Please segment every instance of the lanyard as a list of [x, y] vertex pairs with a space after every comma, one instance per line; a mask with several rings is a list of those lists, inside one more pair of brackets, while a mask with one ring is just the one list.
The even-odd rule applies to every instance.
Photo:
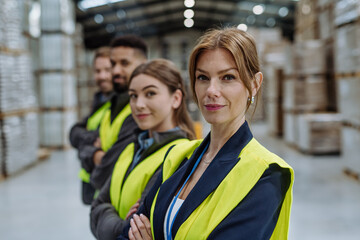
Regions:
[[175, 197], [174, 198], [170, 206], [170, 207], [166, 221], [166, 233], [167, 239], [165, 240], [170, 240], [172, 239], [172, 235], [171, 233], [173, 225], [179, 210], [181, 209], [179, 208], [175, 214], [173, 219], [171, 223], [170, 229], [169, 230], [170, 217], [176, 201], [182, 190], [193, 173], [197, 167], [201, 160], [209, 145], [209, 143], [208, 143], [199, 157], [196, 162], [191, 171], [189, 175], [186, 179], [182, 186]]

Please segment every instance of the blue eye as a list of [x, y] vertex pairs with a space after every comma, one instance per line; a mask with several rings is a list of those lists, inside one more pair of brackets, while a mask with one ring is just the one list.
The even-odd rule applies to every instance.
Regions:
[[234, 80], [235, 78], [235, 76], [228, 74], [229, 75], [225, 75], [223, 79], [226, 80]]
[[198, 80], [202, 80], [200, 81], [208, 80], [208, 78], [204, 75], [200, 75], [195, 78]]

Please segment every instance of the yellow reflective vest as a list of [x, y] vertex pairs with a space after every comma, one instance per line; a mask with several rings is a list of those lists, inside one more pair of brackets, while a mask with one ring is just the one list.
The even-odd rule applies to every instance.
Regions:
[[107, 109], [103, 118], [100, 124], [99, 134], [100, 136], [102, 150], [106, 152], [115, 143], [117, 139], [123, 123], [127, 117], [131, 114], [131, 109], [129, 104], [127, 104], [116, 117], [113, 121], [112, 123], [111, 120], [111, 109]]
[[97, 130], [103, 118], [106, 111], [107, 110], [110, 108], [112, 102], [108, 101], [105, 103], [88, 118], [87, 122], [87, 126], [86, 126], [88, 131], [92, 131]]
[[141, 195], [149, 181], [156, 171], [162, 164], [166, 153], [171, 146], [190, 141], [187, 139], [177, 139], [167, 144], [156, 151], [137, 164], [133, 170], [129, 173], [128, 177], [124, 180], [125, 175], [133, 160], [134, 154], [134, 143], [129, 144], [120, 155], [114, 167], [111, 179], [110, 188], [110, 197], [112, 205], [114, 206], [120, 217], [124, 220], [131, 207], [141, 198]]
[[[106, 111], [110, 108], [112, 102], [108, 101], [105, 103], [88, 118], [86, 127], [88, 131], [93, 131], [97, 130], [104, 116]], [[78, 175], [80, 179], [84, 182], [89, 183], [90, 181], [90, 173], [89, 173], [84, 169], [83, 168], [79, 171]]]
[[[175, 236], [175, 240], [184, 239], [207, 239], [211, 233], [225, 218], [247, 195], [259, 180], [266, 169], [268, 169], [270, 164], [276, 164], [282, 168], [290, 170], [291, 176], [291, 180], [290, 185], [286, 193], [276, 225], [270, 240], [287, 240], [291, 205], [292, 203], [292, 188], [294, 175], [293, 170], [284, 160], [269, 151], [260, 144], [253, 138], [252, 138], [248, 144], [244, 147], [239, 156], [241, 160], [235, 165], [218, 186], [195, 210], [179, 228]], [[167, 180], [177, 169], [183, 160], [190, 157], [194, 151], [200, 144], [202, 140], [196, 140], [186, 143], [177, 145], [170, 151], [165, 160], [163, 166], [163, 182]], [[153, 224], [153, 217], [156, 204], [157, 194], [151, 208], [150, 222]], [[239, 182], [243, 183], [241, 188], [234, 188], [230, 186], [236, 186]], [[152, 232], [154, 240], [154, 232]], [[220, 202], [221, 207], [218, 207]], [[152, 224], [152, 231], [154, 226]]]

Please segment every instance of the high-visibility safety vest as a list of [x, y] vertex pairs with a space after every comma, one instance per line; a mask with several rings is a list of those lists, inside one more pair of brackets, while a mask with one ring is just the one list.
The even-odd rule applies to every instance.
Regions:
[[87, 125], [86, 127], [88, 131], [92, 131], [97, 130], [103, 118], [106, 111], [107, 110], [110, 108], [112, 102], [108, 101], [105, 103], [89, 117], [87, 121]]
[[[93, 131], [97, 130], [105, 114], [106, 110], [110, 109], [111, 103], [112, 102], [108, 101], [105, 103], [98, 109], [88, 118], [86, 127], [88, 131]], [[83, 168], [79, 171], [78, 176], [83, 182], [89, 183], [90, 181], [90, 173], [89, 173], [84, 169]]]
[[112, 123], [111, 120], [111, 109], [107, 109], [103, 118], [100, 124], [99, 135], [100, 135], [101, 145], [102, 150], [106, 152], [116, 141], [121, 128], [123, 123], [127, 117], [131, 114], [131, 109], [129, 104], [127, 104], [116, 117], [113, 121]]
[[[273, 240], [287, 239], [288, 233], [290, 213], [292, 201], [292, 188], [294, 175], [293, 170], [286, 162], [276, 155], [270, 152], [253, 138], [250, 142], [245, 146], [239, 155], [240, 159], [218, 186], [191, 214], [187, 219], [179, 228], [175, 236], [175, 240], [184, 239], [207, 239], [210, 234], [247, 195], [259, 180], [266, 169], [268, 169], [270, 164], [276, 164], [282, 168], [290, 170], [291, 176], [291, 181], [283, 202], [277, 223], [270, 239]], [[190, 158], [195, 148], [200, 145], [201, 140], [196, 140], [186, 143], [177, 145], [171, 149], [166, 158], [163, 165], [163, 182], [171, 176], [176, 170], [185, 157]], [[157, 193], [152, 204], [150, 220], [152, 225], [152, 231], [153, 239], [155, 239], [153, 229], [153, 215], [156, 207]], [[236, 186], [241, 181], [242, 188], [230, 188], [227, 186]], [[218, 207], [220, 202], [222, 207]]]
[[113, 205], [118, 213], [120, 218], [125, 219], [127, 214], [130, 209], [141, 197], [141, 195], [149, 181], [156, 171], [162, 164], [166, 153], [171, 146], [190, 141], [187, 139], [181, 138], [183, 139], [178, 139], [171, 142], [162, 147], [138, 163], [128, 176], [124, 181], [125, 174], [133, 161], [134, 154], [134, 143], [129, 144], [120, 155], [114, 167], [111, 179], [110, 190], [110, 197], [112, 205]]

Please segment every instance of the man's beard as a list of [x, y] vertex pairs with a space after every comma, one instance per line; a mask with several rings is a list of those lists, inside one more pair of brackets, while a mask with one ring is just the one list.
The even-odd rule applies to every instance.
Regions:
[[119, 83], [114, 81], [114, 78], [120, 77], [118, 76], [114, 76], [112, 82], [113, 84], [113, 88], [116, 93], [122, 93], [128, 90], [127, 84], [123, 83]]

